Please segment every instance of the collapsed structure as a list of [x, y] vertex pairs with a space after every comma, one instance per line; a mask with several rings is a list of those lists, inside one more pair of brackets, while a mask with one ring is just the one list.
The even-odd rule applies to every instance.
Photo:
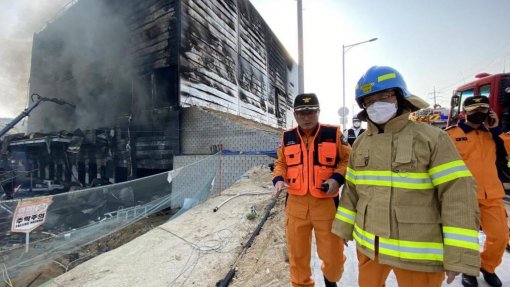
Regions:
[[[16, 135], [5, 138], [2, 153], [10, 159], [11, 168], [20, 172], [16, 178], [25, 188], [50, 187], [94, 186], [142, 177], [173, 168], [177, 156], [210, 154], [222, 149], [250, 152], [275, 150], [279, 141], [279, 129], [292, 126], [290, 107], [297, 91], [297, 66], [259, 14], [248, 0], [170, 0], [130, 1], [83, 0], [73, 2], [34, 36], [30, 80], [30, 92], [53, 98], [58, 98], [75, 105], [76, 109], [67, 109], [54, 105], [42, 105], [32, 113], [28, 121], [28, 135]], [[242, 118], [251, 122], [248, 127], [237, 125], [233, 130], [231, 123], [240, 123]], [[210, 126], [218, 122], [218, 116], [224, 121], [223, 125]], [[250, 142], [258, 142], [255, 148]]]

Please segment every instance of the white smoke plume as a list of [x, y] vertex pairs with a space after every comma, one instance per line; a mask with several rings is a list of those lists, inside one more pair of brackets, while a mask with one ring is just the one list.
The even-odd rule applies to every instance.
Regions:
[[0, 117], [13, 117], [20, 113], [25, 107], [27, 103], [27, 95], [33, 34], [37, 32], [61, 10], [71, 1], [69, 0], [0, 0], [0, 18], [2, 21], [0, 28]]

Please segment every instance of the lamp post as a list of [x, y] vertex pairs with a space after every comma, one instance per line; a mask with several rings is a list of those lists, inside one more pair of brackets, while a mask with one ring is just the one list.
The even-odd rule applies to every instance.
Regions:
[[[347, 45], [342, 45], [342, 74], [343, 80], [342, 78], [343, 92], [343, 101], [342, 110], [344, 111], [346, 110], [345, 99], [345, 53], [350, 49], [355, 46], [357, 46], [365, 43], [372, 42], [378, 40], [378, 38], [377, 37], [369, 40]], [[345, 121], [344, 120], [347, 115], [348, 114], [344, 114], [342, 121], [342, 124], [345, 125]]]

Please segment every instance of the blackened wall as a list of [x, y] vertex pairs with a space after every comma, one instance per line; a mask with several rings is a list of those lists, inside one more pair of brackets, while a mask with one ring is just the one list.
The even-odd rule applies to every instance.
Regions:
[[[164, 169], [172, 167], [172, 155], [180, 154], [188, 142], [181, 138], [180, 107], [202, 106], [236, 115], [275, 127], [288, 127], [291, 123], [291, 105], [296, 93], [297, 71], [296, 65], [261, 17], [248, 0], [80, 0], [34, 37], [30, 85], [30, 91], [45, 97], [60, 98], [76, 105], [76, 109], [45, 102], [33, 112], [28, 122], [28, 132], [52, 132], [64, 130], [110, 128], [119, 130], [119, 154], [118, 165], [127, 167], [132, 160], [139, 169]], [[213, 143], [203, 143], [209, 147]]]
[[214, 1], [194, 0], [181, 0], [181, 58], [180, 62], [181, 76], [180, 102], [182, 107], [198, 105], [220, 110], [275, 126], [286, 127], [291, 124], [289, 110], [296, 93], [297, 81], [297, 67], [259, 14], [248, 0], [218, 0]]
[[30, 90], [43, 96], [61, 98], [76, 105], [75, 111], [46, 103], [35, 109], [29, 121], [29, 131], [52, 131], [82, 129], [127, 125], [128, 114], [132, 116], [132, 125], [151, 130], [158, 126], [157, 122], [166, 117], [165, 110], [175, 109], [178, 105], [178, 68], [178, 29], [177, 20], [178, 0], [149, 0], [145, 1], [125, 0], [83, 0], [78, 2], [60, 17], [34, 36], [31, 69]]

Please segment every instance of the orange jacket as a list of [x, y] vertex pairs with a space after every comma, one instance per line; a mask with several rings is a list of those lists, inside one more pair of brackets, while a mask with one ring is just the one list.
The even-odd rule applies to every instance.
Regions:
[[284, 179], [289, 185], [288, 193], [301, 196], [309, 193], [317, 198], [324, 198], [337, 197], [338, 193], [328, 195], [321, 191], [321, 186], [323, 182], [330, 178], [334, 179], [341, 185], [343, 184], [348, 160], [350, 152], [350, 148], [340, 132], [339, 127], [321, 124], [311, 134], [307, 134], [298, 128], [295, 128], [284, 132], [282, 139], [282, 145], [278, 150], [278, 158], [275, 162], [275, 168], [273, 174], [273, 183]]
[[446, 129], [462, 158], [475, 179], [477, 186], [477, 197], [480, 199], [488, 199], [503, 198], [505, 194], [501, 181], [499, 179], [496, 165], [497, 153], [497, 143], [502, 145], [503, 143], [500, 137], [501, 131], [499, 128], [488, 130], [482, 125], [476, 130], [461, 121], [455, 126]]

